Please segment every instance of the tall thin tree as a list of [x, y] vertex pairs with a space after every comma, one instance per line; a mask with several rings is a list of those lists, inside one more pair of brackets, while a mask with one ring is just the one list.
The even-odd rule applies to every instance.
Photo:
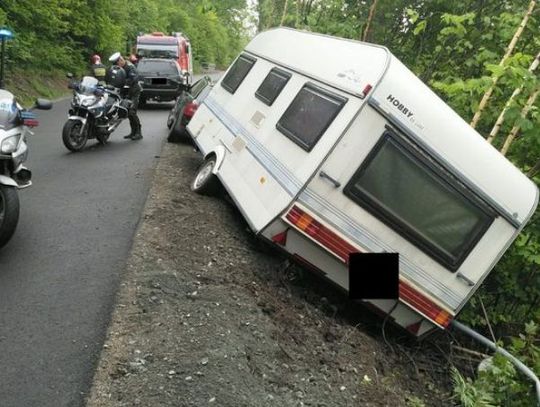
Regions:
[[[511, 96], [508, 100], [500, 114], [498, 118], [487, 139], [488, 143], [492, 143], [494, 139], [497, 135], [504, 121], [506, 113], [517, 96], [520, 94], [524, 87], [524, 83], [520, 87], [516, 88]], [[540, 63], [540, 53], [538, 53], [536, 57], [531, 64], [528, 70], [531, 74], [534, 72]]]
[[285, 0], [283, 9], [282, 16], [280, 22], [280, 26], [283, 26], [287, 13], [289, 0]]
[[369, 10], [368, 18], [365, 29], [362, 36], [362, 41], [367, 41], [369, 37], [370, 30], [372, 21], [375, 14], [375, 12], [378, 0], [373, 0]]
[[[504, 66], [505, 63], [512, 53], [514, 48], [526, 25], [528, 20], [531, 15], [536, 4], [536, 0], [531, 0], [528, 8], [526, 13], [512, 39], [509, 44], [503, 57], [499, 63], [500, 67]], [[493, 92], [498, 80], [498, 76], [494, 76], [492, 79], [492, 84], [485, 93], [471, 122], [471, 127], [475, 128], [478, 123], [483, 112]]]
[[[523, 108], [521, 112], [521, 118], [523, 119], [525, 118], [535, 102], [537, 98], [540, 93], [540, 86], [538, 86], [535, 91], [531, 94]], [[506, 139], [504, 144], [500, 151], [505, 156], [511, 144], [517, 136], [518, 132], [520, 129], [520, 125], [516, 124], [511, 130]]]

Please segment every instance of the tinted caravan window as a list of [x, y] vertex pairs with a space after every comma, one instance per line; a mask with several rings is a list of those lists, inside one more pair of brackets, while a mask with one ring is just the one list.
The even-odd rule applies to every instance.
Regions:
[[305, 150], [310, 151], [321, 137], [345, 104], [348, 99], [332, 93], [313, 84], [307, 83], [299, 92], [291, 104], [279, 120], [276, 127], [281, 132]]
[[465, 191], [460, 184], [420, 152], [388, 131], [374, 148], [346, 186], [343, 192], [349, 197], [450, 270], [455, 271], [460, 265], [493, 221], [494, 216], [487, 206]]
[[234, 94], [257, 60], [245, 54], [241, 54], [237, 59], [229, 70], [224, 78], [221, 83], [222, 87]]
[[255, 93], [256, 97], [262, 101], [269, 106], [271, 106], [286, 84], [290, 78], [291, 74], [287, 72], [281, 70], [277, 68], [273, 68], [268, 74]]

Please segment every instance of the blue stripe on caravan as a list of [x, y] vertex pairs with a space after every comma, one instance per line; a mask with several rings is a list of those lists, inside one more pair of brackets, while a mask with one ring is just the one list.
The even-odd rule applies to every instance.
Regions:
[[211, 97], [207, 97], [203, 102], [236, 138], [240, 134], [246, 141], [247, 148], [257, 161], [279, 182], [291, 196], [295, 196], [299, 191], [303, 185], [301, 181], [273, 155], [257, 140], [253, 134], [249, 132], [246, 128]]
[[[307, 189], [301, 193], [298, 200], [321, 215], [348, 238], [355, 243], [371, 252], [394, 252], [395, 250], [374, 236], [359, 224], [355, 222], [346, 214], [338, 209], [323, 198], [311, 190]], [[435, 279], [427, 273], [404, 257], [400, 255], [400, 271], [407, 278], [428, 290], [437, 298], [448, 304], [453, 309], [457, 309], [464, 298], [459, 294]]]

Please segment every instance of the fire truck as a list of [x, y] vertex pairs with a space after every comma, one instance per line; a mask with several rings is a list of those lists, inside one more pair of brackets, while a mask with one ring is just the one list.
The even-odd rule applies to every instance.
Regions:
[[174, 32], [170, 36], [160, 32], [152, 32], [154, 33], [138, 35], [136, 43], [135, 52], [138, 59], [145, 58], [156, 58], [173, 59], [177, 61], [181, 69], [185, 81], [184, 85], [190, 85], [192, 81], [193, 71], [191, 48], [190, 40], [183, 34], [179, 32]]

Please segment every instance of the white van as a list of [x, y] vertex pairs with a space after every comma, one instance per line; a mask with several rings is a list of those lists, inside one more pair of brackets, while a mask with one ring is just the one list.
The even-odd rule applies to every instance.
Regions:
[[420, 336], [436, 327], [446, 328], [476, 290], [534, 212], [538, 199], [538, 188], [488, 143], [384, 47], [279, 27], [257, 35], [231, 66], [199, 108], [187, 129], [206, 158], [192, 184], [193, 191], [204, 192], [219, 180], [227, 190], [254, 232], [281, 247], [300, 262], [320, 272], [343, 289], [348, 290], [348, 255], [353, 252], [398, 252], [400, 256], [400, 299], [368, 302], [415, 335]]

